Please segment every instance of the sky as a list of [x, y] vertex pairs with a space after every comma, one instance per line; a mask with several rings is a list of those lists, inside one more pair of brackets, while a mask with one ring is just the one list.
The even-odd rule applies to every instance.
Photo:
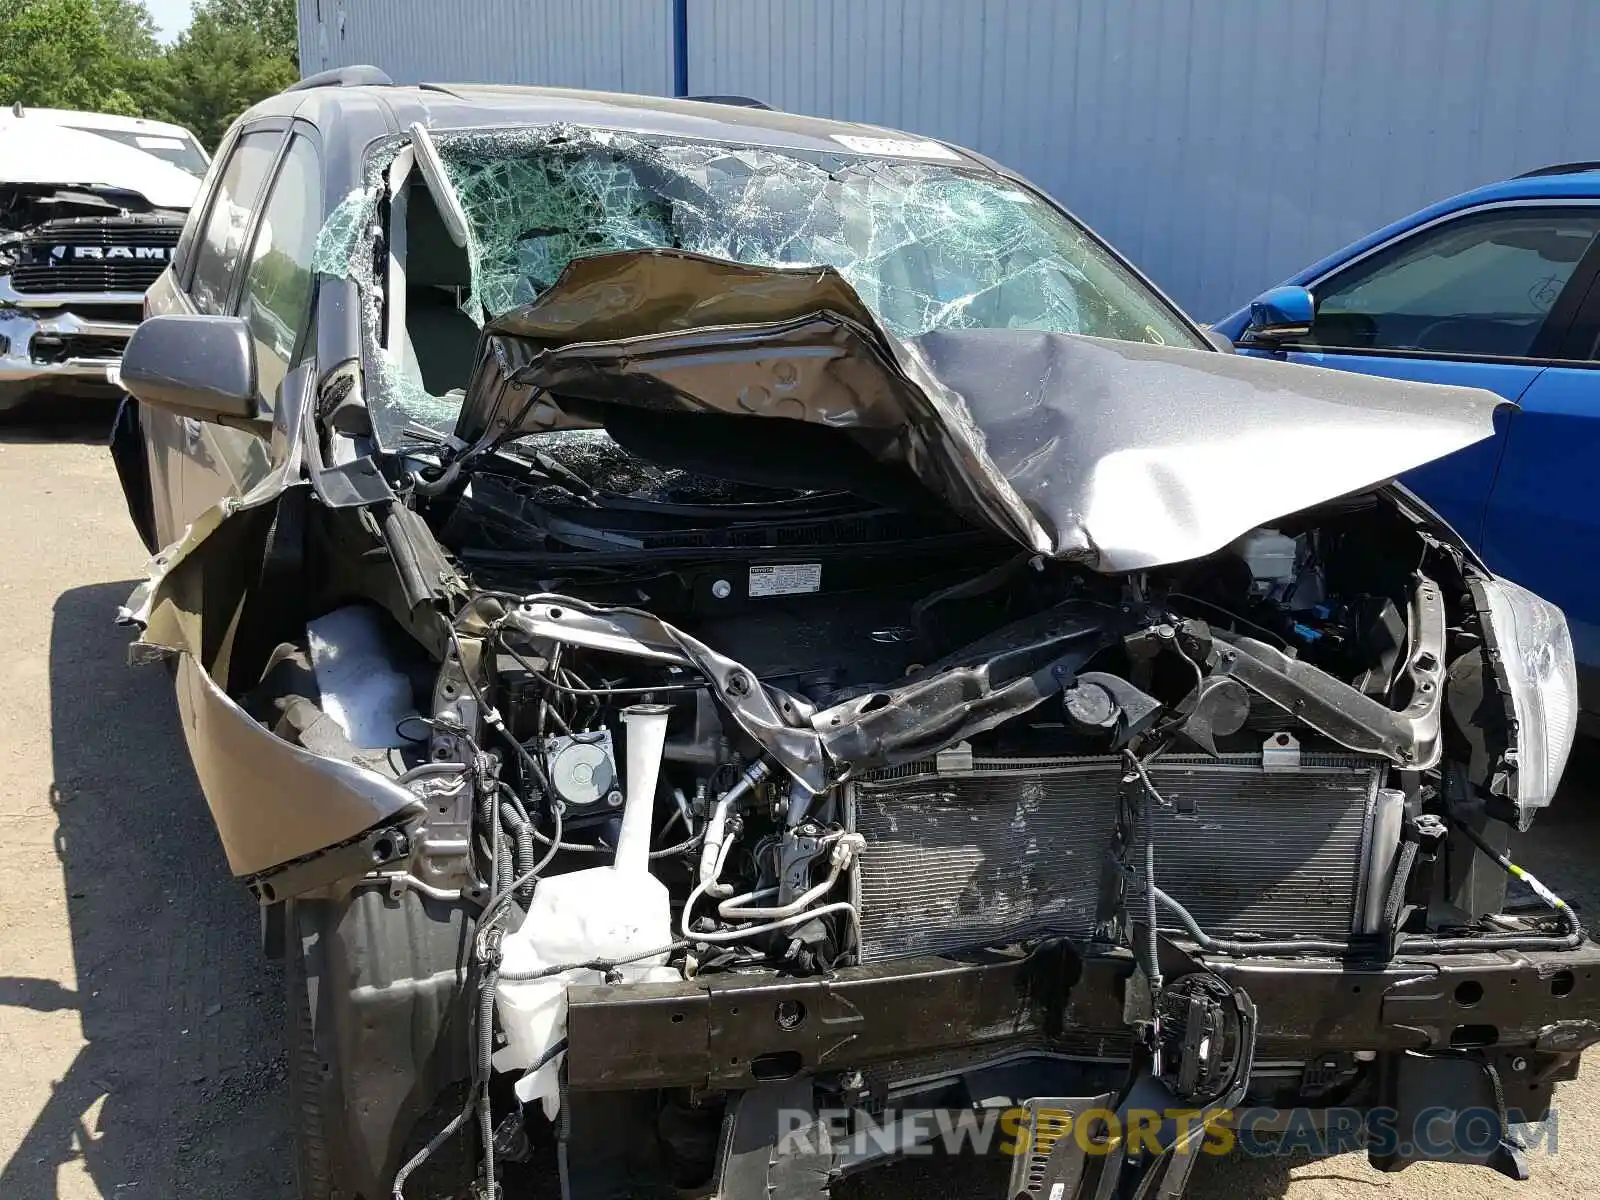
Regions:
[[192, 0], [145, 0], [147, 8], [159, 29], [159, 36], [164, 43], [171, 43], [190, 24]]

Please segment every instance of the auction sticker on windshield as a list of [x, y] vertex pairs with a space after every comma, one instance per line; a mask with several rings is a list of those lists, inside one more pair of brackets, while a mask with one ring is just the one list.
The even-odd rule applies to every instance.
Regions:
[[788, 563], [786, 564], [754, 565], [749, 568], [748, 587], [748, 596], [753, 597], [814, 593], [820, 591], [821, 563]]
[[906, 157], [960, 161], [960, 156], [946, 146], [934, 140], [876, 137], [835, 134], [832, 139], [860, 153], [892, 157]]

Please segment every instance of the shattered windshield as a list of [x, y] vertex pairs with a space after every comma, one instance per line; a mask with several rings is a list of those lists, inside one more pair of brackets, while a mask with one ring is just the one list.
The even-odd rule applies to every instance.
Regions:
[[199, 178], [203, 177], [209, 165], [206, 155], [192, 138], [168, 134], [150, 134], [127, 130], [67, 125], [73, 128], [120, 143], [154, 156]]
[[[418, 182], [412, 185], [406, 346], [389, 349], [387, 392], [409, 416], [435, 423], [458, 399], [446, 394], [465, 385], [470, 362], [431, 363], [423, 346], [449, 318], [441, 315], [424, 331], [422, 313], [438, 313], [439, 292], [474, 325], [536, 300], [576, 257], [620, 250], [671, 248], [762, 266], [831, 265], [843, 275], [888, 330], [905, 338], [944, 328], [1029, 329], [1189, 347], [1204, 346], [1194, 331], [1084, 230], [1037, 195], [990, 171], [909, 159], [669, 140], [583, 127], [437, 132], [436, 143], [467, 219], [469, 239], [457, 269], [438, 262], [440, 238], [428, 238], [420, 210], [434, 207]], [[351, 263], [371, 262], [350, 240], [377, 209], [371, 194], [357, 197], [331, 217], [317, 256], [324, 270], [348, 249]]]
[[585, 129], [529, 147], [524, 139], [441, 141], [445, 162], [471, 226], [474, 244], [473, 301], [480, 320], [536, 300], [574, 257], [607, 251], [669, 247], [761, 266], [831, 265], [840, 271], [889, 330], [905, 338], [948, 327], [1023, 328], [1159, 343], [1194, 344], [1194, 336], [1081, 229], [1037, 197], [994, 174], [922, 162], [641, 139]]

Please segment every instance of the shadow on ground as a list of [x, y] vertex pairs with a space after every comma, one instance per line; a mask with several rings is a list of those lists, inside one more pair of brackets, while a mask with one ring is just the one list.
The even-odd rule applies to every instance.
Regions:
[[134, 585], [127, 580], [67, 590], [55, 602], [49, 653], [56, 846], [68, 899], [77, 991], [47, 980], [0, 976], [0, 1006], [80, 1010], [84, 1046], [0, 1176], [0, 1196], [21, 1200], [55, 1200], [60, 1166], [80, 1159], [102, 1197], [131, 1200], [179, 1197], [279, 1200], [290, 1195], [288, 1108], [282, 1040], [281, 975], [259, 954], [257, 910], [242, 887], [231, 879], [188, 761], [167, 674], [158, 666], [133, 669], [125, 665], [128, 634], [110, 619]]
[[0, 412], [0, 444], [59, 443], [106, 444], [117, 407], [116, 399], [84, 399], [49, 397], [28, 402], [16, 408]]
[[[833, 1200], [913, 1200], [1001, 1198], [1010, 1195], [1007, 1189], [1012, 1160], [998, 1154], [980, 1158], [953, 1158], [933, 1157], [903, 1161], [847, 1180], [833, 1188]], [[1214, 1159], [1203, 1156], [1195, 1165], [1188, 1200], [1275, 1200], [1288, 1190], [1290, 1159]]]

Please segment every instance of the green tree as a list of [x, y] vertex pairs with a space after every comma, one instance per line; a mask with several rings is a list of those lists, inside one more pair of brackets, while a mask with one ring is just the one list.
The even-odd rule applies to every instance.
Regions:
[[298, 26], [295, 0], [200, 0], [196, 7], [213, 15], [223, 24], [229, 27], [251, 29], [258, 33], [271, 54], [288, 59], [298, 68]]
[[238, 113], [298, 78], [295, 0], [195, 0], [192, 24], [171, 47], [162, 48], [144, 0], [0, 0], [0, 104], [72, 108], [152, 117], [184, 124], [213, 147]]
[[166, 53], [159, 85], [159, 114], [189, 128], [206, 144], [214, 148], [233, 119], [256, 102], [283, 89], [298, 78], [298, 70], [292, 59], [276, 53], [255, 26], [225, 21], [208, 7], [197, 7], [192, 24]]
[[159, 58], [161, 51], [156, 26], [143, 0], [93, 0], [93, 5], [100, 19], [100, 23], [114, 55], [124, 61], [134, 62]]
[[0, 22], [0, 104], [21, 101], [28, 106], [77, 108], [131, 114], [140, 112], [140, 81], [159, 54], [153, 23], [141, 0], [7, 0], [13, 11]]

